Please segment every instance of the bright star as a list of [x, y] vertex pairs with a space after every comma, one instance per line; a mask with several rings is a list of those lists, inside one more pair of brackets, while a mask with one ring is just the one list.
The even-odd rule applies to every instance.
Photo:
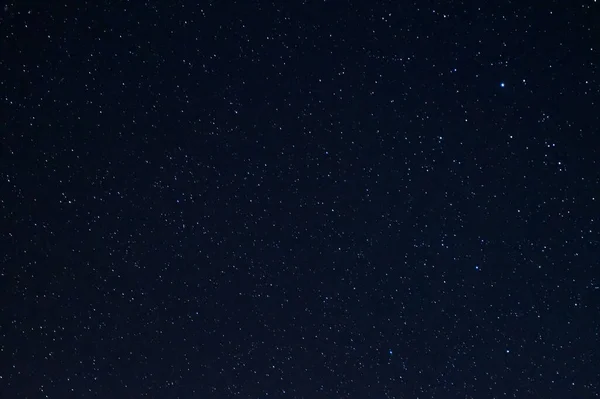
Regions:
[[503, 82], [499, 85], [503, 88], [505, 87], [505, 83]]

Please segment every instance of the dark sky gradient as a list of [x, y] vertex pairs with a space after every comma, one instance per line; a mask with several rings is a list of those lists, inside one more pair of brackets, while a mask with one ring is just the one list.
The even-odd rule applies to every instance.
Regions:
[[277, 3], [251, 1], [150, 1], [10, 2], [0, 12], [0, 307], [0, 398], [272, 398], [313, 399], [510, 398], [581, 399], [600, 396], [600, 153], [599, 10], [596, 1], [498, 2], [289, 1]]

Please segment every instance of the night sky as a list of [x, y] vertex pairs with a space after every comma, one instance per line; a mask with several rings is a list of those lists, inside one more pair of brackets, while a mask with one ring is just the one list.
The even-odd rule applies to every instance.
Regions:
[[600, 98], [599, 5], [594, 0], [533, 2], [325, 1], [149, 1], [10, 2], [0, 10], [0, 398], [289, 398], [293, 399], [532, 398], [582, 399], [600, 396]]

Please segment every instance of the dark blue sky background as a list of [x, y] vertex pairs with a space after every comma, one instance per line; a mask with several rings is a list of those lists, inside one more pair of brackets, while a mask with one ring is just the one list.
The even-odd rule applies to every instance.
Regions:
[[9, 2], [0, 13], [0, 285], [0, 397], [13, 398], [505, 398], [592, 398], [600, 393], [600, 299], [599, 244], [600, 190], [598, 44], [593, 40], [600, 16], [596, 2], [355, 2], [334, 0], [281, 2], [248, 1], [104, 2]]

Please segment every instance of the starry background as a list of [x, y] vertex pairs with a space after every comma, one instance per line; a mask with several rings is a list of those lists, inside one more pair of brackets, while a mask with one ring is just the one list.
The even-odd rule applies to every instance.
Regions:
[[598, 48], [593, 39], [600, 23], [597, 3], [591, 1], [507, 2], [309, 1], [271, 2], [249, 1], [11, 2], [0, 11], [1, 261], [0, 398], [105, 398], [592, 398], [600, 393], [600, 237], [598, 228], [600, 185]]

